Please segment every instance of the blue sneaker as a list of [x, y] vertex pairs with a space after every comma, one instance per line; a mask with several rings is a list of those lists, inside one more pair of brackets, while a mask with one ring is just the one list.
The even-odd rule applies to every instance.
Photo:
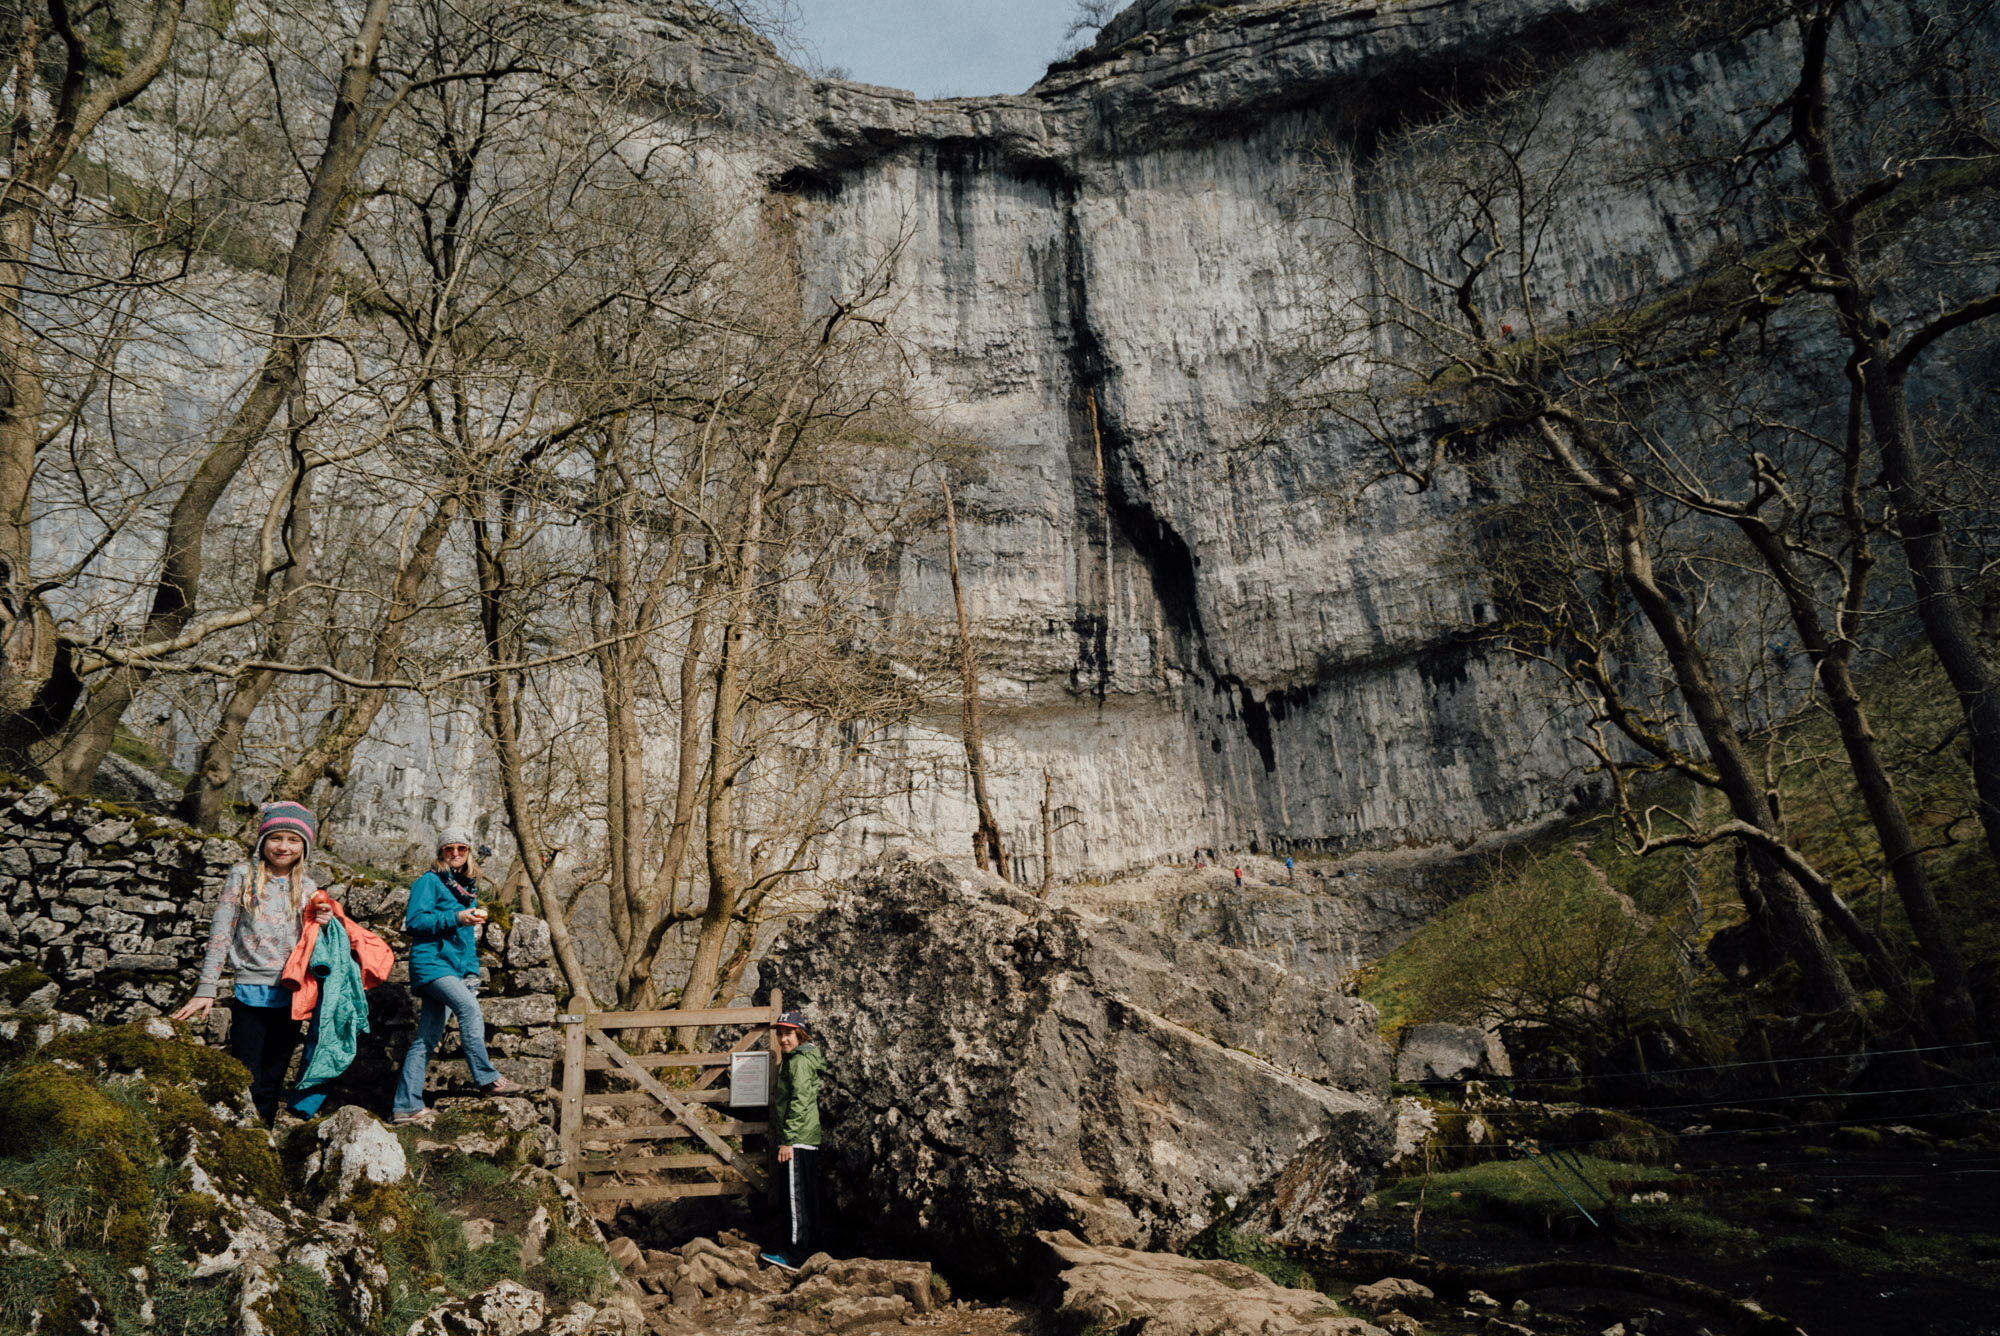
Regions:
[[760, 1260], [789, 1273], [797, 1273], [801, 1266], [782, 1252], [773, 1250], [760, 1253]]

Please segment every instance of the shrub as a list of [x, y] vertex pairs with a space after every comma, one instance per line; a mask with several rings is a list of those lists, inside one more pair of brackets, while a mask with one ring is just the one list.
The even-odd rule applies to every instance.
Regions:
[[[1216, 1220], [1189, 1242], [1185, 1254], [1192, 1258], [1228, 1261], [1245, 1266], [1286, 1287], [1305, 1289], [1317, 1289], [1310, 1271], [1288, 1256], [1280, 1246], [1266, 1239], [1242, 1235], [1232, 1228], [1226, 1215], [1219, 1208]], [[1213, 1205], [1220, 1208], [1225, 1205], [1218, 1200]]]
[[1681, 948], [1668, 925], [1656, 922], [1604, 885], [1580, 859], [1557, 854], [1500, 873], [1486, 889], [1461, 900], [1417, 934], [1405, 948], [1411, 1020], [1536, 1026], [1586, 1048], [1603, 1049], [1671, 1019], [1680, 977]]

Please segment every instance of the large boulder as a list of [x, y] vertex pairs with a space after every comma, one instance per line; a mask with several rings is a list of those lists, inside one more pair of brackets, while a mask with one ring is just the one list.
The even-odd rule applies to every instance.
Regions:
[[1411, 1024], [1401, 1032], [1396, 1061], [1396, 1079], [1407, 1082], [1459, 1081], [1488, 1076], [1512, 1076], [1511, 1058], [1498, 1035], [1479, 1026], [1440, 1023]]
[[828, 1055], [830, 1079], [823, 1103], [829, 1192], [838, 1207], [892, 1234], [909, 1235], [996, 1268], [1024, 1261], [1037, 1230], [1069, 1230], [1095, 1243], [1173, 1248], [1236, 1207], [1238, 1227], [1289, 1236], [1338, 1228], [1388, 1150], [1388, 1056], [1366, 1003], [1313, 990], [1283, 969], [1227, 948], [1170, 939], [1142, 927], [1054, 909], [992, 877], [946, 864], [889, 856], [850, 882], [820, 913], [794, 921], [769, 952], [762, 979], [805, 1008]]

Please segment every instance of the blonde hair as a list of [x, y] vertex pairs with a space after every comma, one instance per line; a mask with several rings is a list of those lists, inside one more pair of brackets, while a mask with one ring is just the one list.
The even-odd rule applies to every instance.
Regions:
[[[475, 885], [484, 875], [481, 867], [474, 856], [469, 851], [465, 871], [471, 882]], [[441, 877], [449, 877], [452, 871], [448, 863], [440, 855], [435, 855], [430, 870]]]
[[[245, 910], [254, 914], [263, 897], [270, 871], [264, 850], [265, 841], [274, 830], [258, 840], [252, 852], [250, 863], [250, 875], [246, 883], [243, 900]], [[295, 914], [300, 909], [302, 901], [299, 893], [304, 883], [306, 866], [311, 846], [309, 842], [302, 841], [303, 847], [299, 858], [286, 875], [289, 879], [288, 891], [293, 902], [291, 906]]]

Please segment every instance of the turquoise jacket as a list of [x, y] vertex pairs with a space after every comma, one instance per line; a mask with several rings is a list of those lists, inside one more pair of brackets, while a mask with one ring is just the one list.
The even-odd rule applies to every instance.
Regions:
[[360, 971], [344, 926], [337, 916], [322, 927], [316, 940], [310, 967], [320, 981], [320, 996], [315, 1017], [318, 1033], [310, 1061], [298, 1077], [297, 1085], [301, 1087], [333, 1079], [346, 1071], [354, 1059], [360, 1034], [369, 1031], [369, 1008]]
[[479, 977], [480, 969], [477, 952], [478, 925], [458, 923], [457, 914], [476, 905], [474, 889], [453, 877], [448, 885], [446, 878], [433, 871], [423, 874], [411, 887], [404, 925], [411, 939], [409, 958], [411, 987], [445, 977]]

